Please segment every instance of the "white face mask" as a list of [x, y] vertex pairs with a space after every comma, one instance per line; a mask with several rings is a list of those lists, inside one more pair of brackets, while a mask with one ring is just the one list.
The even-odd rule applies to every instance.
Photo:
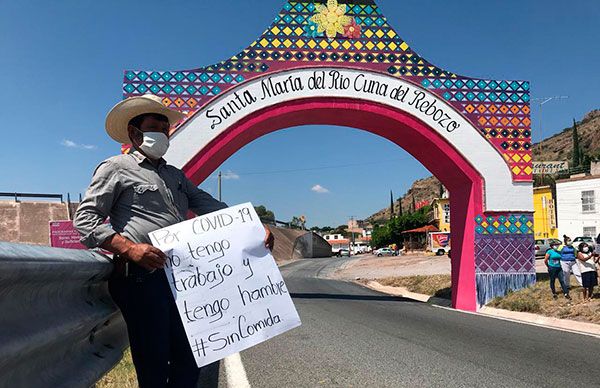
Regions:
[[589, 247], [583, 247], [582, 250], [582, 252], [587, 253], [589, 252]]
[[143, 136], [143, 142], [139, 147], [142, 152], [147, 156], [152, 159], [159, 159], [163, 157], [167, 151], [169, 147], [169, 138], [164, 133], [160, 132], [142, 132]]

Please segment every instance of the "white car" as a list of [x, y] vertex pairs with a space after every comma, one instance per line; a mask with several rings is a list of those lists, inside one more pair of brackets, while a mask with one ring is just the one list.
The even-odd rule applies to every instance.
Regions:
[[373, 253], [377, 256], [379, 257], [384, 256], [396, 256], [397, 254], [397, 252], [390, 248], [386, 247], [375, 250]]
[[576, 237], [573, 241], [573, 246], [578, 249], [579, 244], [583, 243], [584, 242], [588, 244], [588, 247], [589, 245], [593, 251], [595, 247], [595, 241], [593, 237], [581, 236], [578, 237]]

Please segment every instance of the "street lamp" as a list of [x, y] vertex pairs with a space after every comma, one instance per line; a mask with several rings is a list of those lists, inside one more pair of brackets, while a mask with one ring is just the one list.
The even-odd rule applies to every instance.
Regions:
[[540, 153], [544, 150], [542, 145], [543, 137], [542, 114], [543, 108], [542, 110], [543, 105], [553, 100], [560, 100], [569, 98], [569, 96], [552, 96], [550, 97], [544, 97], [532, 99], [531, 101], [534, 102], [538, 103], [539, 107], [540, 117], [540, 122], [539, 126], [540, 130]]

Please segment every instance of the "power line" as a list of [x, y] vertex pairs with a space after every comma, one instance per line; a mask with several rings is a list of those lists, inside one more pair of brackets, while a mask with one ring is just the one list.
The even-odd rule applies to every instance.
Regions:
[[[382, 164], [413, 159], [411, 158], [398, 158], [394, 159], [380, 161], [366, 162], [345, 164], [335, 165], [319, 166], [303, 168], [282, 170], [261, 171], [257, 171], [243, 172], [236, 173], [236, 175], [243, 176], [260, 175], [279, 174], [299, 172], [308, 171], [312, 171], [329, 169], [344, 168], [361, 166], [368, 165]], [[215, 177], [214, 173], [211, 177]]]

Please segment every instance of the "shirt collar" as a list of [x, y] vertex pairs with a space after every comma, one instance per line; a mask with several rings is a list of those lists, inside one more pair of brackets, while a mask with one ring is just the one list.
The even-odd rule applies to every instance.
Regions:
[[[130, 154], [135, 159], [138, 164], [139, 165], [143, 163], [144, 161], [148, 160], [148, 163], [152, 164], [148, 159], [147, 157], [137, 150], [133, 150]], [[166, 162], [162, 157], [159, 161], [158, 166], [160, 166], [166, 164]]]

